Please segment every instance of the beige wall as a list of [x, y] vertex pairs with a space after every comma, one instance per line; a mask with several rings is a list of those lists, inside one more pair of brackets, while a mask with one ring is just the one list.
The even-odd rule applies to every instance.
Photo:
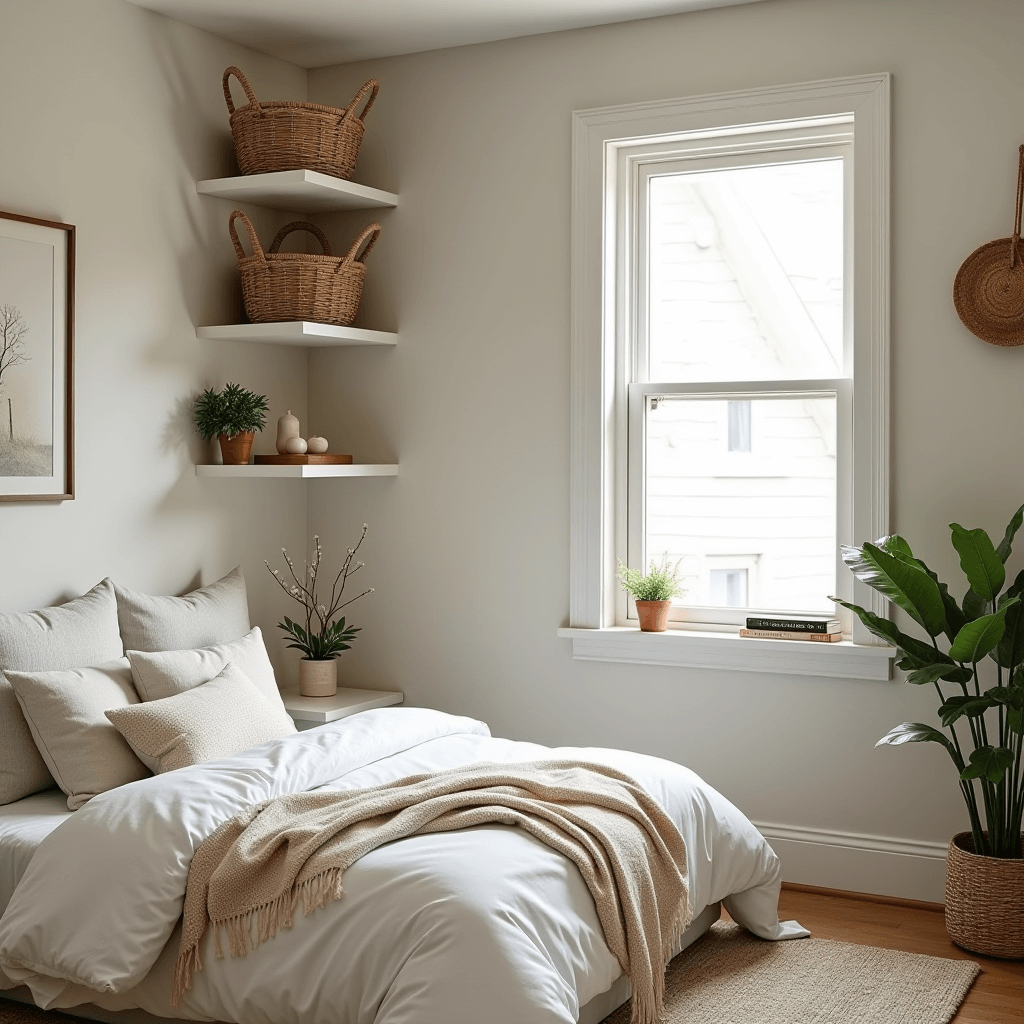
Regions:
[[[951, 767], [939, 748], [871, 749], [891, 724], [933, 715], [934, 695], [902, 685], [579, 663], [555, 633], [568, 613], [570, 112], [575, 109], [880, 71], [894, 73], [893, 218], [893, 523], [943, 575], [954, 573], [946, 524], [954, 520], [999, 532], [1024, 495], [1020, 396], [1024, 390], [1024, 352], [987, 347], [961, 327], [950, 302], [951, 281], [960, 263], [978, 244], [1011, 231], [1017, 145], [1024, 139], [1019, 63], [1024, 7], [1016, 0], [774, 0], [768, 3], [315, 70], [309, 74], [309, 99], [342, 105], [370, 74], [382, 78], [382, 93], [370, 116], [358, 180], [401, 192], [401, 207], [383, 215], [384, 236], [371, 258], [362, 323], [401, 331], [395, 351], [339, 351], [310, 357], [310, 402], [318, 426], [334, 443], [364, 459], [400, 458], [397, 480], [316, 484], [310, 492], [310, 520], [334, 553], [351, 542], [361, 521], [371, 523], [366, 574], [378, 591], [352, 610], [366, 631], [342, 663], [351, 683], [402, 687], [411, 702], [484, 718], [500, 734], [552, 742], [627, 746], [674, 758], [692, 766], [757, 821], [942, 844], [965, 823]], [[941, 899], [941, 862], [782, 842], [788, 875], [809, 882]], [[369, 217], [352, 214], [329, 224], [340, 245]]]
[[[268, 394], [276, 417], [286, 403], [301, 414], [305, 412], [306, 362], [304, 355], [264, 346], [217, 345], [196, 342], [195, 324], [232, 322], [240, 312], [240, 292], [226, 225], [230, 205], [195, 193], [195, 179], [231, 173], [234, 159], [219, 79], [225, 66], [237, 62], [266, 96], [304, 98], [305, 71], [116, 0], [0, 0], [0, 210], [74, 223], [78, 231], [76, 330], [77, 499], [63, 504], [0, 504], [0, 609], [27, 609], [81, 592], [108, 575], [130, 587], [156, 593], [178, 592], [242, 564], [249, 581], [253, 619], [271, 628], [283, 607], [261, 562], [285, 544], [301, 551], [305, 532], [306, 491], [286, 481], [228, 482], [195, 478], [192, 463], [207, 456], [191, 427], [187, 401], [200, 388], [233, 379]], [[268, 234], [287, 218], [263, 211], [257, 222]], [[272, 433], [256, 442], [273, 448]], [[279, 642], [270, 651], [282, 665]]]

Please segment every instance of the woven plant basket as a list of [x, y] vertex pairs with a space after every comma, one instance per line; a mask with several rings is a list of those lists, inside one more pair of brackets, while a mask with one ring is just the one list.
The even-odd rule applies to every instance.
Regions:
[[964, 261], [955, 278], [953, 293], [954, 305], [964, 325], [976, 336], [989, 343], [1005, 347], [1024, 345], [1024, 245], [1021, 241], [1022, 204], [1024, 200], [1024, 144], [1019, 148], [1019, 162], [1014, 231], [1012, 237], [996, 239], [978, 248]]
[[[238, 164], [243, 174], [250, 174], [297, 169], [313, 170], [348, 180], [354, 172], [363, 135], [365, 118], [379, 91], [379, 83], [375, 78], [366, 82], [344, 110], [314, 103], [286, 101], [259, 102], [246, 77], [239, 68], [233, 66], [226, 69], [223, 76], [223, 90], [229, 113]], [[249, 102], [247, 106], [236, 109], [230, 94], [229, 78], [233, 75], [239, 81]], [[356, 107], [368, 95], [368, 99], [362, 113], [356, 116]]]
[[[333, 256], [328, 241], [320, 229], [308, 222], [293, 222], [282, 228], [267, 251], [263, 250], [252, 224], [243, 212], [235, 210], [229, 220], [229, 230], [237, 255], [246, 313], [252, 323], [302, 320], [344, 326], [353, 322], [360, 304], [365, 274], [365, 261], [382, 229], [376, 222], [367, 226], [343, 257]], [[323, 249], [323, 255], [279, 252], [279, 248], [286, 235], [299, 230], [309, 231], [318, 239]], [[235, 228], [236, 218], [242, 221], [252, 246], [252, 255], [246, 255]]]
[[980, 856], [975, 853], [971, 832], [962, 832], [952, 838], [948, 851], [945, 908], [946, 927], [952, 941], [967, 950], [987, 956], [1008, 959], [1024, 958], [1024, 859], [1008, 859]]

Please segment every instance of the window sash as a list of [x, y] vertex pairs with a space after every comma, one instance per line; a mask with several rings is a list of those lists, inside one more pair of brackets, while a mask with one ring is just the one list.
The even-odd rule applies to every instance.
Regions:
[[[853, 577], [844, 568], [839, 547], [853, 530], [852, 480], [849, 472], [843, 473], [840, 468], [851, 463], [853, 442], [853, 382], [847, 378], [829, 378], [809, 381], [775, 380], [754, 382], [682, 383], [644, 382], [628, 386], [628, 495], [626, 508], [628, 565], [646, 567], [652, 554], [644, 550], [646, 483], [645, 421], [650, 399], [689, 397], [705, 400], [746, 401], [775, 397], [795, 400], [833, 397], [836, 401], [836, 525], [837, 549], [835, 558], [836, 596], [848, 601], [854, 600]], [[720, 628], [732, 631], [744, 625], [747, 614], [811, 614], [805, 610], [750, 607], [735, 609], [712, 606], [687, 605], [670, 609], [669, 620], [674, 628], [706, 630]], [[623, 591], [616, 614], [616, 625], [635, 626], [638, 622], [634, 603]], [[853, 630], [852, 613], [839, 606], [835, 615], [818, 611], [813, 614], [839, 618], [847, 635]]]
[[625, 148], [619, 160], [632, 165], [629, 173], [621, 176], [618, 203], [634, 226], [632, 231], [624, 230], [620, 236], [618, 301], [632, 314], [621, 324], [625, 333], [620, 346], [627, 353], [626, 364], [631, 370], [630, 382], [649, 380], [650, 271], [649, 266], [649, 199], [651, 178], [677, 174], [835, 159], [843, 160], [844, 208], [844, 245], [843, 374], [851, 375], [853, 366], [853, 210], [853, 135], [851, 130], [840, 131], [833, 125], [818, 129], [800, 128], [798, 136], [791, 131], [764, 132], [719, 148], [714, 155], [708, 155], [706, 147], [682, 144], [677, 152], [647, 158], [640, 155], [645, 147]]

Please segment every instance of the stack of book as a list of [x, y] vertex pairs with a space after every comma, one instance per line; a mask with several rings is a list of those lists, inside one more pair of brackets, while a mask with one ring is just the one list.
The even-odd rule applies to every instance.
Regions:
[[746, 618], [746, 628], [740, 630], [740, 637], [748, 637], [819, 642], [839, 642], [842, 638], [840, 621], [836, 619], [792, 617], [775, 617], [754, 616]]

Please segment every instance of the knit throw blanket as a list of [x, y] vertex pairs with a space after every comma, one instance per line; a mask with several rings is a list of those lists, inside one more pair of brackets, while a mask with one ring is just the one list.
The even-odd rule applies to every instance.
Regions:
[[514, 764], [481, 764], [413, 777], [360, 791], [319, 791], [287, 795], [259, 803], [224, 823], [201, 844], [192, 861], [187, 884], [180, 949], [171, 1002], [176, 1006], [190, 987], [194, 970], [201, 969], [200, 942], [211, 924], [220, 958], [222, 927], [232, 956], [241, 956], [293, 923], [297, 905], [308, 914], [343, 895], [343, 871], [374, 848], [405, 837], [496, 823], [521, 827], [576, 864], [593, 897], [607, 944], [633, 986], [633, 1024], [653, 1024], [660, 1016], [664, 991], [664, 970], [674, 945], [690, 921], [685, 845], [677, 827], [656, 802], [631, 778], [603, 765], [556, 760]]

